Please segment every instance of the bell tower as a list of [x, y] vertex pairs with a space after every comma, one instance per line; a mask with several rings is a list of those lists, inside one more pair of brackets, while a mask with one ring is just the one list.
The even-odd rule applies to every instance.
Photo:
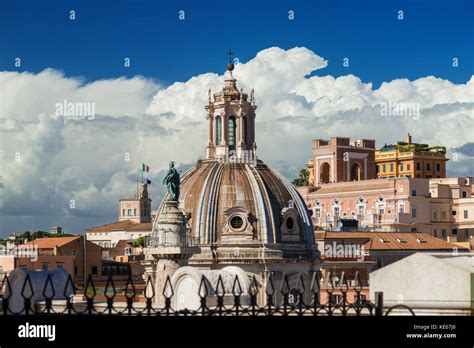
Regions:
[[145, 182], [141, 186], [140, 191], [134, 197], [128, 198], [124, 198], [119, 200], [119, 221], [130, 220], [139, 223], [148, 223], [152, 222], [151, 211], [151, 204], [152, 200], [149, 196], [148, 190], [148, 186]]
[[255, 141], [255, 111], [257, 107], [255, 104], [254, 91], [252, 90], [250, 97], [236, 86], [236, 80], [233, 75], [234, 65], [232, 62], [232, 51], [229, 49], [229, 61], [225, 75], [225, 83], [221, 91], [214, 93], [213, 97], [209, 89], [208, 105], [204, 106], [207, 112], [208, 128], [209, 132], [208, 139], [208, 144], [206, 148], [206, 159], [226, 160], [231, 159], [243, 160], [250, 158], [255, 159], [256, 144]]

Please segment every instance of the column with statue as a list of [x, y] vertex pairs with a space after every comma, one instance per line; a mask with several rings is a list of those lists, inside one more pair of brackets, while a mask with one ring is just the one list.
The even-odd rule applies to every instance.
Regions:
[[188, 264], [188, 259], [198, 250], [188, 246], [187, 235], [187, 222], [188, 218], [184, 211], [179, 208], [180, 182], [180, 177], [179, 173], [174, 166], [174, 162], [170, 162], [169, 169], [162, 183], [166, 186], [168, 193], [163, 202], [160, 211], [158, 211], [153, 227], [150, 246], [145, 250], [146, 258], [144, 264], [146, 263], [150, 272], [151, 270], [155, 276], [154, 280], [156, 301], [158, 305], [164, 304], [163, 292], [167, 277], [171, 278], [173, 274], [178, 268]]

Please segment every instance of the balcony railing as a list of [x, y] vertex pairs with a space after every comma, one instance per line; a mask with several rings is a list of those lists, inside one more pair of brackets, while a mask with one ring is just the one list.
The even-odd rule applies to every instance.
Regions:
[[[343, 273], [336, 283], [330, 271], [324, 279], [319, 272], [313, 272], [310, 284], [305, 284], [304, 278], [300, 273], [296, 287], [291, 287], [287, 276], [283, 275], [280, 288], [276, 290], [271, 273], [267, 278], [265, 288], [252, 276], [247, 290], [243, 288], [238, 277], [233, 280], [232, 291], [226, 290], [223, 279], [219, 277], [215, 289], [210, 289], [205, 278], [202, 278], [198, 291], [200, 306], [195, 310], [173, 308], [172, 304], [175, 293], [168, 276], [162, 294], [156, 294], [152, 279], [148, 277], [145, 288], [142, 292], [137, 291], [130, 276], [123, 288], [115, 288], [113, 277], [109, 277], [105, 287], [99, 292], [94, 283], [93, 279], [90, 275], [83, 290], [79, 295], [70, 275], [64, 287], [59, 289], [54, 287], [51, 275], [47, 277], [41, 290], [36, 290], [28, 273], [21, 287], [15, 286], [13, 292], [9, 277], [4, 277], [2, 286], [0, 314], [6, 315], [59, 314], [74, 315], [181, 316], [348, 316], [384, 315], [383, 293], [376, 293], [376, 304], [367, 301], [362, 293], [363, 285], [357, 272], [354, 279], [346, 279]], [[349, 295], [355, 300], [350, 302]]]

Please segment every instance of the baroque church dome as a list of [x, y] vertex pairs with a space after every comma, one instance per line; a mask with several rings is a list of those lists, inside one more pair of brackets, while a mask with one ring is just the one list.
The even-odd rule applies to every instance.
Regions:
[[[229, 62], [222, 89], [213, 94], [209, 91], [208, 103], [205, 107], [209, 129], [206, 150], [206, 157], [180, 176], [171, 162], [165, 181], [168, 191], [158, 210], [153, 225], [152, 237], [145, 253], [145, 273], [154, 279], [156, 303], [163, 306], [163, 294], [169, 283], [174, 291], [172, 308], [198, 310], [201, 305], [200, 290], [203, 283], [210, 297], [217, 293], [220, 281], [225, 293], [231, 293], [237, 280], [243, 288], [242, 303], [250, 303], [248, 288], [251, 283], [259, 289], [278, 287], [285, 283], [290, 289], [299, 289], [302, 281], [308, 289], [310, 281], [320, 265], [320, 254], [314, 241], [312, 224], [308, 208], [300, 195], [288, 180], [259, 160], [256, 155], [255, 128], [256, 107], [253, 89], [248, 95], [237, 88], [237, 82], [232, 73], [234, 66]], [[267, 297], [263, 291], [256, 301], [262, 306]], [[277, 293], [275, 301], [282, 301]], [[232, 301], [230, 297], [223, 301]]]
[[[209, 129], [205, 160], [201, 160], [181, 176], [179, 209], [186, 214], [188, 230], [186, 240], [187, 245], [212, 246], [241, 246], [281, 244], [296, 245], [314, 245], [313, 227], [307, 206], [301, 196], [288, 180], [256, 158], [255, 127], [256, 107], [253, 89], [250, 96], [237, 88], [236, 81], [232, 74], [233, 67], [229, 63], [225, 78], [225, 84], [221, 90], [212, 95], [210, 89], [208, 103], [205, 107]], [[154, 235], [158, 234], [158, 217], [153, 226]], [[167, 209], [165, 204], [161, 203], [157, 216]], [[164, 202], [170, 198], [165, 196]]]
[[189, 225], [193, 244], [237, 244], [297, 242], [302, 243], [313, 243], [313, 229], [306, 205], [294, 187], [284, 178], [260, 161], [256, 164], [250, 163], [229, 163], [210, 159], [201, 161], [188, 171], [183, 177], [181, 183], [181, 196], [180, 207], [190, 215]]

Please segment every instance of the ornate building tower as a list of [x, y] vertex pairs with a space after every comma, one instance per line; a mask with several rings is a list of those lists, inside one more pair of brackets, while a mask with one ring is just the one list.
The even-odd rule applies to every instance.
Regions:
[[130, 220], [139, 223], [152, 223], [151, 212], [151, 204], [152, 200], [149, 196], [148, 190], [148, 186], [145, 182], [141, 186], [140, 190], [134, 197], [119, 199], [119, 221]]
[[206, 148], [206, 158], [224, 160], [231, 158], [236, 159], [254, 159], [256, 147], [255, 138], [255, 113], [256, 107], [253, 89], [248, 101], [248, 95], [238, 90], [235, 79], [232, 74], [234, 66], [230, 60], [227, 66], [227, 71], [225, 75], [225, 84], [220, 92], [214, 94], [212, 101], [210, 89], [208, 103], [205, 107], [209, 124], [209, 129], [208, 144]]

